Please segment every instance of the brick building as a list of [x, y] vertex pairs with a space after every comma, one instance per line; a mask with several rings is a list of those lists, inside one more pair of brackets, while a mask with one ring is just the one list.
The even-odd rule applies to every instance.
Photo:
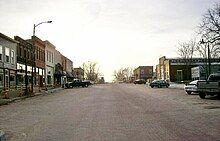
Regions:
[[[191, 68], [195, 67], [200, 66], [204, 68], [204, 70], [207, 70], [207, 59], [201, 58], [184, 59], [178, 58], [167, 58], [164, 56], [160, 58], [159, 59], [159, 63], [156, 67], [156, 73], [157, 79], [161, 79], [171, 81], [173, 82], [178, 81], [191, 80]], [[211, 64], [212, 72], [210, 73], [218, 71], [220, 68], [220, 59], [218, 58], [212, 58], [211, 60]]]
[[134, 70], [134, 76], [135, 80], [140, 79], [145, 79], [143, 80], [152, 79], [153, 75], [153, 66], [140, 66]]
[[45, 42], [43, 41], [39, 38], [35, 36], [32, 36], [32, 40], [35, 48], [35, 59], [34, 57], [35, 63], [35, 71], [34, 69], [35, 75], [34, 73], [35, 77], [35, 84], [40, 87], [46, 86], [45, 85]]
[[84, 68], [83, 70], [80, 66], [79, 68], [74, 68], [74, 77], [81, 80], [84, 80]]

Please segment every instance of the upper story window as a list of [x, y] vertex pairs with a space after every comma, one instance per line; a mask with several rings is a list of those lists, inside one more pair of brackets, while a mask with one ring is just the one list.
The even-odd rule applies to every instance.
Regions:
[[49, 62], [51, 62], [51, 52], [49, 52]]
[[14, 64], [15, 62], [15, 54], [14, 50], [11, 50], [11, 63]]
[[47, 61], [49, 61], [49, 52], [47, 51], [46, 53], [47, 57]]
[[10, 62], [10, 54], [9, 56], [10, 52], [10, 49], [6, 47], [5, 50], [6, 62]]
[[52, 64], [53, 62], [53, 53], [51, 53], [52, 59]]
[[49, 51], [46, 51], [46, 54], [47, 62], [52, 62], [53, 64], [53, 53]]
[[2, 62], [2, 46], [0, 44], [0, 59]]

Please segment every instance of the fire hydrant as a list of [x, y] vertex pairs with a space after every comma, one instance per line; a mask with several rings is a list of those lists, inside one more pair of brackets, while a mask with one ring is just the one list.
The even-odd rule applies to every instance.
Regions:
[[2, 93], [3, 95], [4, 100], [5, 99], [9, 99], [9, 90], [6, 88], [4, 88]]

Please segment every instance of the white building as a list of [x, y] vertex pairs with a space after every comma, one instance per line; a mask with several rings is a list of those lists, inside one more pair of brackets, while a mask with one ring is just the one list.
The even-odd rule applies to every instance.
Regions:
[[46, 80], [45, 82], [47, 86], [52, 86], [54, 84], [54, 80], [55, 66], [55, 60], [54, 58], [55, 54], [54, 56], [55, 50], [55, 46], [53, 44], [46, 40], [45, 43], [45, 76]]

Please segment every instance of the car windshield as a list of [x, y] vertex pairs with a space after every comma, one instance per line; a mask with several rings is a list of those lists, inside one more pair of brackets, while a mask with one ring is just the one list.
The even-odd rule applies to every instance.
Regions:
[[210, 75], [209, 80], [214, 81], [220, 81], [220, 75]]
[[198, 81], [199, 80], [197, 80], [190, 82], [189, 85], [196, 85]]

